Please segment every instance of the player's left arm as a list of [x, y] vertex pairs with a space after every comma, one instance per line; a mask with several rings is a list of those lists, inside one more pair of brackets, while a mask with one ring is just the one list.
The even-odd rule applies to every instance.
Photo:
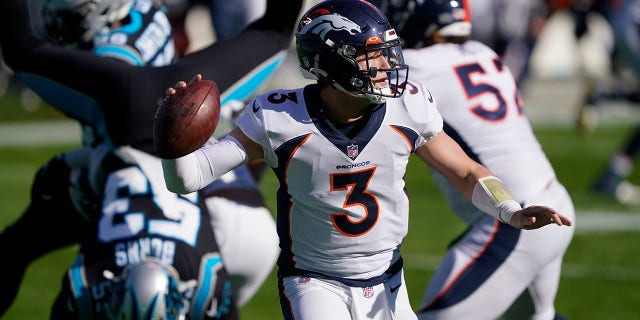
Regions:
[[492, 174], [488, 169], [467, 156], [457, 143], [443, 131], [441, 131], [420, 147], [416, 149], [416, 153], [425, 163], [448, 179], [450, 182], [468, 198], [471, 199], [475, 185], [478, 179]]
[[503, 222], [508, 223], [520, 229], [535, 229], [552, 223], [571, 226], [571, 221], [551, 208], [543, 206], [531, 206], [523, 209], [507, 189], [499, 178], [495, 177], [488, 169], [467, 156], [458, 144], [444, 132], [441, 131], [416, 150], [416, 154], [428, 165], [445, 177], [479, 209]]

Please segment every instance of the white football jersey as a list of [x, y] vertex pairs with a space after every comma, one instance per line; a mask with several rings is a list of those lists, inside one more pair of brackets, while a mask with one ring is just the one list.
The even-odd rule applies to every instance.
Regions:
[[264, 151], [264, 159], [273, 169], [280, 182], [278, 193], [278, 232], [282, 251], [278, 263], [281, 275], [300, 275], [309, 272], [332, 278], [362, 280], [382, 275], [391, 265], [399, 260], [399, 247], [408, 229], [408, 212], [409, 206], [404, 179], [407, 162], [413, 151], [442, 130], [442, 119], [429, 92], [419, 86], [409, 84], [403, 96], [375, 107], [367, 123], [353, 139], [347, 137], [324, 117], [317, 84], [293, 90], [275, 90], [259, 96], [249, 104], [237, 121], [238, 126], [250, 138], [261, 145]]
[[[526, 205], [528, 201], [544, 190], [555, 178], [555, 174], [532, 130], [531, 126], [523, 111], [523, 102], [512, 75], [493, 50], [478, 41], [468, 41], [462, 45], [449, 43], [434, 45], [419, 49], [408, 49], [404, 51], [405, 60], [410, 67], [409, 77], [412, 81], [421, 83], [429, 88], [437, 102], [439, 110], [445, 122], [445, 131], [460, 144], [468, 155], [485, 166], [502, 180], [518, 201]], [[476, 217], [462, 217], [468, 221], [474, 221]], [[472, 210], [478, 215], [477, 210]]]

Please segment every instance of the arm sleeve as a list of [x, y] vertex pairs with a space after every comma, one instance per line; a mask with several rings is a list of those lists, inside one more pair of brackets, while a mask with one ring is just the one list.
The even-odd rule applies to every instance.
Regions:
[[167, 189], [175, 193], [186, 194], [202, 189], [211, 183], [215, 180], [239, 165], [246, 164], [248, 161], [247, 155], [244, 148], [240, 142], [231, 136], [228, 136], [217, 142], [205, 144], [203, 147], [187, 155], [176, 159], [162, 159], [163, 172]]

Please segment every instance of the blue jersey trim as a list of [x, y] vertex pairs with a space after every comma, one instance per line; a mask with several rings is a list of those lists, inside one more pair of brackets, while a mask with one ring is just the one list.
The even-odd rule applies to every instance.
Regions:
[[214, 279], [217, 273], [223, 266], [221, 257], [218, 255], [213, 255], [205, 259], [204, 266], [201, 270], [198, 290], [195, 295], [192, 315], [197, 318], [206, 312], [204, 309], [208, 299], [214, 296], [216, 282], [218, 281]]
[[106, 45], [99, 47], [94, 51], [97, 56], [108, 56], [123, 60], [135, 66], [142, 66], [142, 61], [139, 57], [123, 47]]
[[83, 259], [82, 255], [79, 255], [74, 262], [72, 266], [68, 272], [69, 279], [71, 283], [71, 289], [74, 297], [77, 302], [76, 306], [77, 308], [77, 314], [80, 319], [91, 318], [92, 310], [87, 308], [87, 307], [91, 306], [91, 301], [88, 290], [88, 285], [83, 275]]

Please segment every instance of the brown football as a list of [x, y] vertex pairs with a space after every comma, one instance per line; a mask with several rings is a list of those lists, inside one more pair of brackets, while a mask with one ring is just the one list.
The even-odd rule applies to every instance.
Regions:
[[186, 155], [199, 148], [211, 137], [216, 128], [219, 119], [220, 109], [220, 96], [216, 83], [211, 80], [193, 81], [184, 88], [177, 89], [176, 93], [165, 99], [158, 108], [155, 115], [153, 131], [154, 145], [157, 157], [167, 159], [174, 159]]

